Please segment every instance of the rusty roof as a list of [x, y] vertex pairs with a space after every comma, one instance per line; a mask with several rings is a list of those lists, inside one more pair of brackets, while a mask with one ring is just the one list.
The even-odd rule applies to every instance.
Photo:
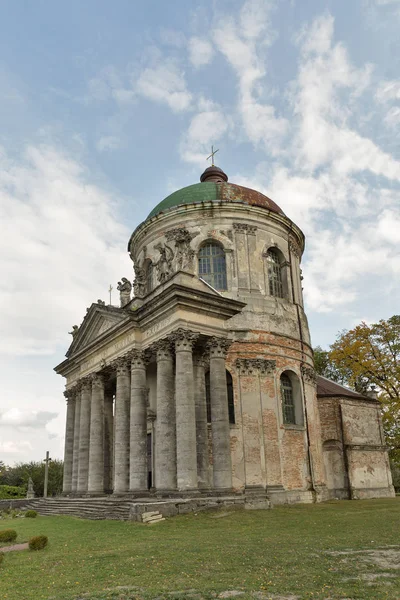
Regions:
[[317, 397], [336, 397], [340, 396], [343, 397], [356, 398], [362, 400], [367, 400], [371, 401], [373, 398], [365, 396], [346, 387], [329, 379], [322, 376], [317, 376]]

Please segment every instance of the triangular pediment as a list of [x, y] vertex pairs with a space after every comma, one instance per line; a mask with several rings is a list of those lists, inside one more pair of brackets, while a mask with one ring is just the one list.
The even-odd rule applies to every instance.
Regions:
[[79, 352], [97, 340], [101, 340], [108, 331], [112, 329], [123, 321], [125, 321], [130, 318], [125, 311], [116, 307], [92, 304], [82, 323], [77, 331], [74, 335], [73, 341], [66, 354], [67, 358]]

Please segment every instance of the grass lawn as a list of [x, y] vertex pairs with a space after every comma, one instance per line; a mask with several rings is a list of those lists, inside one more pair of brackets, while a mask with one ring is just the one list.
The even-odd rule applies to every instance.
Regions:
[[17, 544], [26, 541], [33, 535], [44, 534], [50, 538], [48, 548], [38, 552], [27, 551], [7, 553], [0, 568], [0, 599], [14, 600], [47, 599], [134, 600], [190, 598], [196, 600], [212, 598], [223, 591], [234, 590], [246, 592], [239, 599], [261, 598], [338, 599], [381, 599], [400, 600], [400, 498], [379, 500], [331, 502], [317, 505], [300, 505], [276, 508], [270, 511], [235, 511], [225, 514], [210, 512], [172, 518], [152, 526], [131, 522], [89, 521], [66, 517], [43, 517], [0, 521], [0, 529], [13, 528], [18, 531]]

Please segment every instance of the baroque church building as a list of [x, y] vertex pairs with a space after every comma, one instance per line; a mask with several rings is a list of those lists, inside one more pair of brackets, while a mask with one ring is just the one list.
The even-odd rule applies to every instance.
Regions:
[[250, 503], [255, 498], [267, 504], [320, 501], [331, 498], [368, 498], [394, 495], [378, 402], [316, 375], [308, 325], [303, 304], [301, 262], [305, 242], [303, 233], [272, 200], [257, 191], [230, 183], [222, 169], [211, 165], [201, 176], [200, 183], [177, 190], [158, 204], [132, 234], [127, 247], [135, 273], [133, 288], [128, 277], [119, 281], [120, 307], [99, 301], [91, 305], [80, 327], [74, 326], [72, 344], [56, 372], [66, 378], [67, 409], [64, 472], [64, 494], [71, 497], [111, 495], [129, 498], [186, 498], [235, 497]]

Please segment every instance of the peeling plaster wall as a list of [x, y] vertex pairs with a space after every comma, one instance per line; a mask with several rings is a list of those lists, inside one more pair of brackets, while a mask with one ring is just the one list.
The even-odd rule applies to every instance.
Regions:
[[327, 484], [332, 497], [349, 498], [391, 497], [394, 495], [387, 452], [385, 446], [382, 428], [379, 403], [371, 401], [333, 397], [328, 398], [319, 398], [319, 404], [322, 427], [323, 454], [327, 478]]

